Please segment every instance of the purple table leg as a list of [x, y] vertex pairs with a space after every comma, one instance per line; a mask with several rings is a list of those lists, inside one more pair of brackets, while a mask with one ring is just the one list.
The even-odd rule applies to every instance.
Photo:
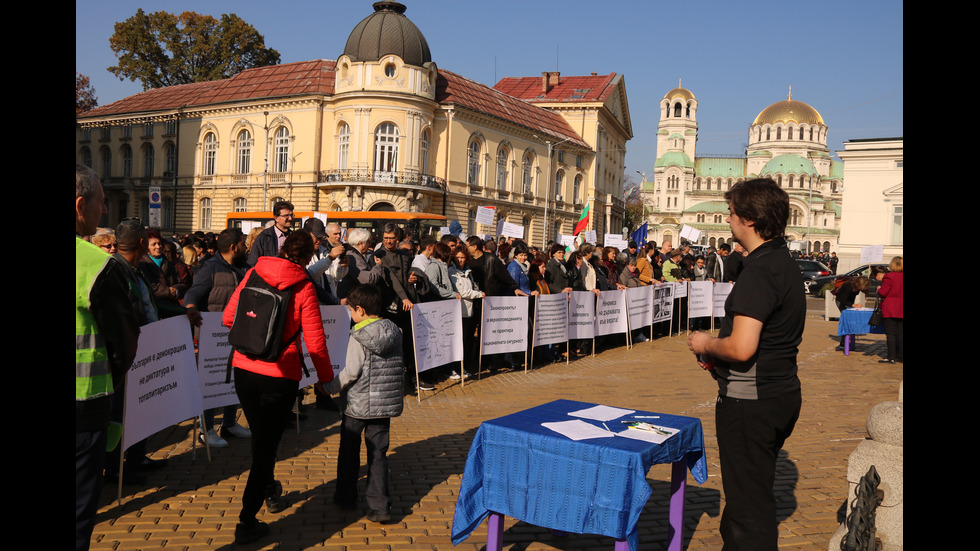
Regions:
[[629, 551], [629, 546], [627, 540], [616, 540], [614, 547], [614, 551]]
[[849, 355], [851, 342], [856, 336], [848, 334], [844, 336], [844, 354], [845, 356]]
[[503, 519], [503, 515], [495, 512], [490, 512], [488, 519], [488, 530], [486, 551], [502, 551]]
[[671, 494], [669, 512], [669, 536], [668, 551], [681, 551], [682, 547], [685, 500], [686, 489], [687, 469], [686, 463], [683, 459], [672, 463]]

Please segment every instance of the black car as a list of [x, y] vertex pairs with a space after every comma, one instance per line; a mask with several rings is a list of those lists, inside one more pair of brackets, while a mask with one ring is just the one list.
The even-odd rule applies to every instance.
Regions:
[[830, 275], [831, 271], [829, 267], [818, 261], [799, 259], [795, 260], [803, 277], [804, 293], [811, 293], [813, 283], [817, 278]]
[[816, 278], [809, 288], [809, 292], [815, 296], [820, 297], [822, 288], [828, 284], [832, 284], [838, 277], [846, 277], [863, 276], [871, 278], [869, 291], [864, 294], [868, 297], [873, 297], [877, 296], [877, 289], [882, 282], [870, 276], [873, 268], [877, 272], [888, 272], [888, 264], [881, 263], [863, 264], [862, 265], [843, 274], [825, 276]]

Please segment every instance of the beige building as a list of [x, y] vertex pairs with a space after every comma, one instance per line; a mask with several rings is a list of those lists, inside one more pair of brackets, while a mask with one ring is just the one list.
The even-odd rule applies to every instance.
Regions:
[[759, 177], [770, 177], [790, 195], [790, 216], [786, 232], [789, 240], [804, 242], [813, 251], [837, 251], [841, 216], [840, 202], [843, 177], [843, 163], [832, 160], [827, 145], [827, 127], [817, 110], [789, 95], [786, 100], [774, 103], [760, 112], [749, 126], [747, 147], [744, 155], [698, 156], [696, 150], [698, 135], [698, 101], [693, 93], [679, 86], [668, 92], [660, 102], [661, 111], [658, 129], [657, 155], [652, 180], [643, 179], [641, 193], [647, 213], [648, 238], [660, 244], [667, 240], [679, 245], [681, 228], [686, 225], [701, 231], [700, 244], [715, 246], [722, 243], [731, 243], [732, 236], [726, 220], [729, 211], [723, 195], [735, 183]]
[[423, 33], [404, 14], [406, 6], [386, 0], [354, 28], [337, 60], [314, 60], [246, 70], [228, 79], [149, 90], [77, 116], [76, 159], [100, 172], [106, 189], [110, 225], [127, 216], [147, 216], [149, 186], [161, 187], [163, 229], [221, 231], [228, 211], [267, 211], [278, 198], [290, 200], [297, 210], [430, 212], [460, 222], [466, 234], [492, 233], [492, 228], [475, 223], [477, 206], [495, 206], [498, 218], [525, 227], [525, 235], [534, 245], [571, 231], [585, 203], [593, 202], [590, 229], [620, 232], [624, 212], [621, 188], [626, 143], [632, 136], [624, 78], [615, 74], [566, 77], [548, 71], [540, 77], [506, 78], [491, 88], [436, 66]]
[[881, 138], [852, 140], [845, 142], [843, 151], [837, 151], [838, 156], [846, 163], [844, 170], [846, 185], [843, 196], [838, 274], [860, 266], [862, 247], [882, 246], [882, 261], [887, 263], [895, 256], [903, 255], [904, 202], [903, 197], [903, 138]]

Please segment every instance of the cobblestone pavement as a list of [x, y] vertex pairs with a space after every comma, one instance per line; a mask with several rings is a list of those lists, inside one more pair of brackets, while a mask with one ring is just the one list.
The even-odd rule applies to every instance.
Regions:
[[[622, 335], [597, 354], [524, 372], [498, 372], [465, 384], [446, 380], [433, 392], [424, 392], [420, 405], [415, 395], [406, 396], [404, 414], [392, 422], [390, 458], [393, 525], [378, 525], [365, 520], [363, 511], [342, 511], [332, 503], [339, 438], [339, 415], [308, 406], [308, 417], [285, 433], [275, 474], [283, 483], [290, 508], [279, 514], [260, 512], [259, 519], [269, 523], [271, 535], [251, 545], [235, 545], [234, 532], [249, 465], [249, 441], [229, 439], [230, 447], [213, 450], [210, 462], [203, 447], [191, 448], [193, 424], [188, 421], [149, 438], [153, 459], [169, 458], [168, 467], [149, 473], [146, 484], [124, 486], [121, 506], [116, 503], [116, 486], [105, 488], [93, 539], [92, 550], [178, 549], [185, 550], [223, 549], [436, 550], [482, 550], [486, 541], [486, 521], [456, 548], [450, 542], [452, 518], [466, 455], [479, 423], [560, 398], [697, 417], [703, 422], [709, 479], [700, 486], [689, 475], [683, 539], [687, 550], [718, 549], [722, 546], [718, 528], [724, 500], [718, 464], [713, 409], [717, 388], [710, 376], [698, 368], [686, 347], [686, 333], [626, 347]], [[904, 365], [878, 365], [884, 354], [884, 335], [861, 335], [849, 357], [837, 351], [836, 322], [827, 322], [810, 310], [799, 359], [803, 391], [802, 415], [778, 463], [776, 482], [782, 550], [825, 550], [840, 521], [847, 492], [846, 459], [866, 434], [866, 418], [873, 405], [897, 399]], [[612, 538], [570, 534], [561, 538], [545, 530], [507, 517], [504, 527], [504, 549], [515, 551], [604, 549], [613, 546]], [[646, 476], [654, 491], [639, 521], [639, 540], [642, 551], [667, 548], [670, 465], [655, 465]]]

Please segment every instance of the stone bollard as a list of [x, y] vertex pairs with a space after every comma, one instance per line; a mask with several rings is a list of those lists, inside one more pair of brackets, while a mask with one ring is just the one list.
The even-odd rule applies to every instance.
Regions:
[[[878, 489], [883, 492], [882, 502], [877, 507], [875, 520], [876, 536], [882, 543], [881, 551], [902, 551], [903, 544], [903, 388], [900, 383], [899, 401], [884, 402], [874, 406], [868, 416], [867, 427], [870, 438], [862, 441], [848, 459], [847, 479], [848, 483], [847, 513], [844, 518], [850, 517], [858, 483], [873, 464], [881, 480]], [[846, 523], [840, 526], [830, 540], [829, 551], [841, 551], [841, 542], [847, 531]]]

